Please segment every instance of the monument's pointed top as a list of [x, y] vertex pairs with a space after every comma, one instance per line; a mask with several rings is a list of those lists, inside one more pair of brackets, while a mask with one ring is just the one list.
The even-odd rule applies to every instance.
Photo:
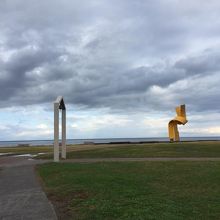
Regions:
[[59, 109], [65, 110], [66, 109], [63, 97], [62, 96], [58, 96], [54, 103], [60, 104], [59, 105]]

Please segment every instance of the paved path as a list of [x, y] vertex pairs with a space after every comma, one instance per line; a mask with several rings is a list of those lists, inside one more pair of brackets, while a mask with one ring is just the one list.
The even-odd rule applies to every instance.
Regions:
[[71, 159], [63, 160], [63, 162], [80, 163], [87, 163], [104, 162], [119, 162], [140, 161], [220, 161], [220, 158], [212, 158], [204, 157], [194, 158], [196, 157], [190, 158], [168, 158], [160, 157], [162, 158], [157, 157], [155, 158], [151, 157], [153, 158], [94, 158], [76, 159]]
[[0, 157], [0, 220], [56, 220], [57, 218], [53, 207], [42, 190], [38, 180], [35, 173], [34, 166], [36, 164], [45, 162], [38, 160], [39, 161], [29, 159], [24, 157]]

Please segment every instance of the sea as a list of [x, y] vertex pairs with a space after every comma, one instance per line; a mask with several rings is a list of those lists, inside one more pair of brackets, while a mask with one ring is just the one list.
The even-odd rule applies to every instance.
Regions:
[[[104, 143], [102, 144], [113, 143], [123, 143], [128, 142], [132, 143], [149, 142], [167, 142], [170, 140], [166, 137], [154, 137], [150, 138], [149, 137], [145, 138], [112, 138], [92, 139], [67, 139], [67, 144], [79, 144], [92, 143], [99, 144]], [[14, 141], [0, 141], [0, 147], [12, 147], [24, 145], [31, 146], [54, 145], [53, 144], [53, 140], [18, 140]], [[216, 141], [220, 141], [220, 137], [181, 137], [181, 141]]]

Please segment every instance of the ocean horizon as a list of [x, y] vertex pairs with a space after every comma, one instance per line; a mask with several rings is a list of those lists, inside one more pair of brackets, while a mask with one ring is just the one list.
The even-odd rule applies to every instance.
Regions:
[[[92, 143], [101, 143], [106, 144], [104, 143], [121, 142], [138, 142], [152, 142], [156, 141], [160, 142], [169, 141], [169, 137], [147, 137], [145, 138], [104, 138], [84, 139], [67, 139], [66, 143], [69, 144], [82, 144], [91, 142]], [[24, 144], [25, 145], [35, 146], [46, 145], [53, 145], [53, 140], [15, 140], [11, 141], [0, 141], [0, 147], [12, 147]], [[220, 140], [220, 136], [203, 136], [201, 137], [181, 137], [180, 140], [183, 141], [206, 141], [204, 140], [211, 141]]]

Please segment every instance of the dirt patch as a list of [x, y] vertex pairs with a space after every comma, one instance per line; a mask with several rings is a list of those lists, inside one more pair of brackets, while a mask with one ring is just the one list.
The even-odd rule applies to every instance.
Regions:
[[[86, 192], [82, 191], [77, 191], [75, 192], [74, 192], [64, 196], [56, 195], [56, 194], [52, 192], [48, 192], [47, 195], [50, 201], [51, 201], [55, 208], [58, 219], [62, 220], [63, 219], [67, 220], [72, 219], [77, 219], [77, 207], [75, 210], [75, 208], [71, 206], [74, 202], [78, 202], [78, 201], [87, 199], [89, 196], [90, 195]], [[75, 216], [74, 218], [72, 217]], [[74, 201], [75, 200], [77, 201]]]

